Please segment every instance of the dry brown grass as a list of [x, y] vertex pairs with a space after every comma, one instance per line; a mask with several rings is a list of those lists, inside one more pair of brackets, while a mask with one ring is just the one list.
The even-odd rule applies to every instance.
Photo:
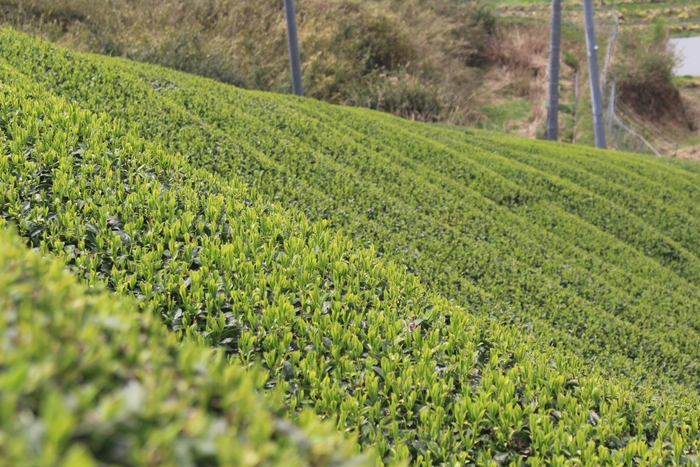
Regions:
[[490, 61], [500, 67], [502, 72], [509, 75], [512, 89], [516, 97], [529, 97], [533, 102], [539, 101], [545, 91], [548, 68], [549, 44], [549, 33], [544, 25], [530, 25], [505, 28], [499, 28], [498, 33], [491, 37], [487, 43], [487, 55]]
[[498, 29], [496, 34], [489, 38], [487, 42], [487, 52], [489, 60], [500, 65], [507, 71], [518, 71], [530, 74], [534, 77], [545, 75], [547, 71], [547, 59], [549, 52], [549, 30], [543, 25], [518, 25]]
[[685, 112], [685, 116], [688, 123], [689, 129], [691, 131], [700, 133], [700, 93], [693, 93], [692, 97], [687, 93], [681, 92], [681, 95]]
[[495, 95], [484, 95], [484, 101], [491, 102], [516, 98], [528, 98], [531, 103], [530, 117], [517, 132], [523, 136], [534, 137], [536, 136], [545, 116], [546, 84], [548, 69], [549, 43], [549, 31], [546, 24], [523, 24], [497, 28], [496, 33], [490, 37], [486, 44], [486, 57], [490, 64], [496, 68], [491, 74], [498, 73], [501, 84], [500, 88], [495, 90]]
[[685, 113], [682, 97], [674, 79], [673, 71], [677, 58], [668, 43], [669, 33], [664, 23], [655, 22], [646, 30], [623, 30], [620, 35], [619, 46], [625, 53], [618, 53], [613, 64], [613, 72], [616, 79], [619, 98], [637, 114], [649, 121], [658, 124], [674, 124], [689, 128], [693, 126]]
[[[336, 103], [361, 105], [393, 112], [408, 118], [466, 123], [473, 110], [470, 101], [474, 88], [474, 69], [469, 66], [483, 51], [488, 28], [469, 5], [451, 0], [434, 0], [428, 6], [422, 0], [304, 0], [297, 3], [304, 83], [307, 95]], [[282, 92], [290, 91], [284, 15], [280, 0], [0, 0], [0, 21], [76, 49], [146, 61], [209, 77], [248, 88]]]
[[675, 152], [671, 152], [672, 155], [677, 158], [691, 161], [700, 162], [700, 145], [695, 145], [679, 149]]

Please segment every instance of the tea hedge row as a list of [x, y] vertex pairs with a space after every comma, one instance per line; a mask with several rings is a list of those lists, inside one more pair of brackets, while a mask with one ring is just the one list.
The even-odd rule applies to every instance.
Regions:
[[[503, 190], [485, 187], [478, 190], [494, 201], [511, 206], [529, 206], [546, 200], [560, 205], [567, 211], [575, 214], [591, 224], [609, 232], [632, 246], [640, 247], [648, 255], [674, 269], [682, 276], [692, 281], [697, 281], [698, 257], [687, 250], [697, 251], [697, 245], [691, 242], [681, 245], [653, 230], [653, 223], [666, 212], [673, 211], [676, 218], [671, 221], [659, 222], [663, 227], [687, 239], [689, 233], [697, 230], [697, 223], [692, 215], [680, 212], [675, 206], [665, 206], [665, 211], [658, 211], [662, 203], [657, 201], [654, 206], [643, 206], [647, 196], [644, 191], [628, 197], [626, 205], [619, 206], [609, 202], [609, 193], [601, 186], [594, 186], [593, 190], [561, 180], [547, 171], [537, 171], [523, 167], [512, 159], [526, 156], [527, 150], [519, 151], [517, 145], [501, 145], [495, 140], [489, 140], [489, 151], [485, 151], [469, 139], [483, 140], [469, 136], [456, 144], [457, 151], [429, 139], [426, 143], [427, 148], [421, 152], [431, 156], [438, 169], [448, 174], [462, 175], [473, 173], [475, 163], [483, 170], [489, 170], [508, 179], [520, 189], [509, 197], [518, 196], [513, 200], [504, 196]], [[392, 140], [391, 135], [401, 132], [413, 135], [413, 140], [420, 140], [419, 132], [437, 133], [444, 140], [450, 134], [446, 131], [436, 132], [429, 127], [411, 127], [410, 131], [401, 123], [393, 120], [379, 123], [379, 118], [370, 121], [363, 112], [355, 120], [355, 125], [363, 125], [365, 130], [375, 133], [384, 129], [388, 146]], [[409, 156], [414, 159], [419, 156], [421, 149], [414, 144], [408, 147], [407, 137], [398, 142], [411, 151]], [[637, 218], [626, 213], [626, 209], [633, 209], [645, 214], [644, 220], [650, 220], [652, 225], [648, 226]], [[547, 160], [551, 167], [560, 165], [562, 161], [554, 157], [554, 151], [550, 149]], [[680, 221], [684, 222], [685, 230], [677, 228]], [[629, 234], [630, 227], [635, 227], [636, 235]], [[632, 200], [637, 194], [639, 198], [635, 207]], [[441, 155], [450, 155], [440, 160]]]
[[[499, 256], [498, 252], [511, 251], [522, 266], [504, 261], [504, 268], [490, 275], [497, 281], [516, 272], [519, 277], [508, 284], [511, 288], [499, 295], [506, 299], [520, 298], [523, 289], [527, 289], [529, 295], [526, 300], [537, 298], [550, 301], [549, 307], [540, 305], [543, 313], [550, 310], [550, 319], [579, 333], [584, 326], [584, 333], [596, 324], [618, 328], [618, 336], [610, 337], [604, 328], [593, 337], [600, 337], [600, 341], [592, 343], [593, 352], [602, 347], [612, 347], [616, 353], [628, 352], [631, 357], [648, 363], [656, 359], [660, 367], [676, 367], [673, 377], [696, 384], [693, 380], [698, 374], [692, 370], [698, 360], [694, 349], [698, 348], [696, 342], [684, 344], [689, 339], [697, 340], [697, 333], [688, 335], [686, 331], [672, 326], [678, 322], [697, 328], [697, 314], [691, 311], [697, 308], [697, 301], [688, 299], [686, 293], [675, 293], [671, 298], [683, 306], [682, 310], [692, 310], [679, 317], [662, 315], [661, 320], [668, 319], [674, 321], [665, 329], [674, 329], [667, 337], [668, 349], [661, 352], [657, 344], [665, 339], [659, 331], [658, 311], [670, 302], [665, 293], [650, 297], [647, 281], [626, 277], [619, 269], [608, 272], [607, 277], [597, 278], [609, 266], [592, 258], [582, 257], [578, 264], [593, 263], [592, 274], [585, 271], [575, 262], [572, 266], [571, 256], [582, 256], [562, 242], [551, 241], [547, 232], [534, 230], [519, 218], [508, 215], [505, 209], [482, 200], [478, 195], [443, 177], [431, 170], [429, 163], [448, 165], [454, 159], [436, 160], [437, 153], [433, 151], [425, 165], [414, 167], [421, 177], [410, 178], [405, 169], [412, 161], [405, 161], [391, 173], [392, 162], [374, 152], [371, 157], [376, 165], [372, 174], [382, 174], [378, 184], [386, 187], [383, 194], [370, 199], [370, 190], [352, 189], [353, 194], [361, 193], [369, 205], [362, 205], [355, 197], [352, 202], [368, 209], [381, 202], [384, 207], [392, 204], [392, 195], [397, 198], [402, 190], [407, 193], [420, 193], [423, 213], [429, 213], [431, 221], [418, 228], [415, 224], [417, 215], [413, 219], [413, 229], [421, 234], [428, 233], [432, 241], [440, 240], [447, 251], [464, 252], [456, 263], [468, 266], [474, 262], [474, 258]], [[324, 148], [332, 153], [337, 161], [343, 157], [343, 148], [348, 154], [348, 164], [364, 164], [365, 168], [373, 166], [370, 161], [356, 162], [361, 159], [356, 146], [339, 132], [333, 135], [333, 128], [294, 130], [293, 123], [287, 123], [285, 130], [294, 135], [312, 135], [327, 134], [329, 141], [324, 141]], [[463, 245], [459, 248], [446, 248], [457, 242], [440, 238], [440, 233], [433, 234], [436, 224], [442, 217], [444, 228], [457, 227], [457, 235], [485, 225], [492, 253], [483, 254], [479, 244]], [[557, 286], [561, 276], [584, 298], [594, 297], [597, 303], [589, 304], [578, 302], [574, 308], [571, 303], [576, 297], [553, 286], [547, 287], [547, 278], [537, 277], [535, 268], [548, 269], [549, 275], [557, 278]], [[635, 331], [625, 333], [625, 323], [616, 323], [614, 318], [606, 317], [603, 310], [612, 310], [615, 314], [622, 315], [627, 321], [638, 322], [638, 326], [648, 326], [648, 331], [640, 343]], [[509, 188], [521, 198], [535, 197], [521, 188], [503, 183], [494, 191], [501, 195]], [[529, 238], [541, 238], [542, 249], [523, 249], [518, 246], [528, 243]], [[404, 149], [403, 153], [410, 154], [414, 164], [422, 149], [415, 144]], [[283, 138], [281, 134], [267, 134], [265, 140], [273, 144]], [[676, 360], [679, 349], [690, 349], [691, 356], [681, 357], [681, 364]], [[421, 183], [421, 179], [435, 179], [440, 188], [436, 189], [425, 183]], [[377, 135], [376, 124], [365, 117], [364, 122], [374, 126], [372, 134], [376, 142]], [[304, 148], [303, 138], [297, 138], [294, 147], [298, 150]], [[566, 307], [586, 310], [570, 312], [571, 318], [565, 315]], [[451, 173], [462, 173], [466, 171], [451, 164]], [[324, 175], [333, 170], [342, 171], [326, 163]], [[406, 209], [386, 209], [389, 217], [396, 212], [402, 212]], [[331, 186], [340, 185], [344, 175], [339, 175]], [[313, 156], [310, 143], [305, 154], [310, 160]], [[442, 215], [446, 205], [454, 206], [453, 211]], [[393, 128], [390, 136], [403, 133], [400, 128]], [[387, 143], [382, 152], [391, 154], [392, 148]], [[528, 274], [535, 277], [527, 283], [521, 277]], [[474, 211], [474, 206], [481, 207], [487, 216]], [[657, 322], [645, 322], [645, 316], [652, 316]], [[555, 217], [566, 217], [566, 212], [555, 212]], [[464, 225], [459, 225], [460, 217], [467, 219]], [[483, 285], [483, 277], [473, 277]], [[629, 289], [621, 293], [615, 286]], [[486, 180], [488, 174], [481, 173], [479, 177]], [[410, 135], [405, 135], [404, 141], [411, 141]], [[498, 238], [504, 231], [506, 237], [502, 240]], [[499, 266], [486, 265], [494, 270]], [[268, 153], [276, 153], [273, 147]], [[449, 196], [450, 191], [455, 193], [454, 197]], [[593, 308], [596, 304], [602, 310]], [[448, 264], [455, 261], [451, 257]], [[355, 169], [361, 172], [362, 166]], [[398, 189], [391, 191], [398, 184]], [[584, 315], [587, 310], [591, 315]], [[400, 154], [391, 157], [399, 158]]]
[[[589, 194], [602, 193], [623, 208], [639, 212], [638, 218], [657, 224], [659, 229], [671, 233], [675, 231], [686, 237], [697, 232], [695, 216], [697, 209], [691, 197], [686, 195], [690, 190], [685, 186], [674, 192], [672, 182], [665, 185], [633, 174], [626, 170], [625, 165], [629, 160], [613, 152], [605, 158], [594, 157], [584, 151], [571, 150], [555, 152], [559, 147], [531, 142], [532, 148], [526, 149], [529, 142], [515, 141], [505, 141], [499, 145], [477, 133], [467, 137], [460, 131], [461, 137], [451, 139], [447, 130], [431, 133], [442, 142], [469, 148], [475, 143], [500, 153], [492, 158], [498, 159], [502, 156], [513, 158], [540, 169], [545, 173], [557, 173], [590, 189]], [[630, 247], [611, 238], [609, 233], [579, 221], [573, 216], [568, 220], [576, 223], [570, 230], [577, 233], [568, 237], [574, 243], [586, 250], [593, 251], [607, 262], [615, 264], [631, 272], [636, 272], [636, 281], [652, 280], [655, 287], [661, 284], [676, 291], [685, 296], [696, 296], [697, 287], [693, 281], [681, 280], [656, 262], [642, 256], [629, 254]], [[550, 210], [545, 211], [545, 215], [532, 214], [543, 211], [542, 203], [532, 203], [524, 208], [516, 207], [521, 210], [527, 209], [527, 214], [548, 229], [564, 235], [561, 219], [566, 219], [567, 214]], [[659, 218], [668, 214], [676, 218], [671, 222], [667, 220], [665, 228]], [[682, 307], [670, 305], [666, 309], [674, 311]], [[691, 310], [690, 316], [698, 314], [695, 305]], [[677, 209], [681, 205], [691, 216]], [[414, 130], [424, 131], [428, 127], [415, 127]], [[686, 243], [688, 249], [697, 249], [690, 243]], [[577, 166], [583, 166], [586, 170], [579, 170]], [[666, 200], [668, 204], [664, 204], [659, 200]], [[638, 191], [632, 191], [629, 187], [633, 187]], [[659, 172], [664, 172], [661, 166]]]
[[[679, 382], [698, 388], [697, 353], [697, 330], [698, 301], [688, 281], [697, 277], [700, 264], [694, 255], [645, 224], [636, 223], [619, 208], [600, 202], [585, 204], [592, 194], [568, 184], [571, 202], [563, 206], [535, 184], [494, 172], [486, 163], [499, 157], [473, 147], [460, 153], [407, 132], [397, 121], [364, 112], [351, 112], [306, 101], [289, 101], [240, 91], [203, 80], [133, 64], [83, 59], [72, 54], [60, 55], [24, 45], [6, 50], [12, 62], [30, 70], [49, 86], [95, 110], [103, 109], [138, 123], [140, 133], [190, 155], [192, 162], [223, 174], [235, 169], [269, 198], [295, 204], [313, 217], [325, 217], [416, 271], [435, 288], [451, 294], [477, 311], [524, 325], [613, 369], [633, 367], [636, 376], [659, 382]], [[602, 212], [613, 212], [620, 221], [622, 239], [598, 229], [596, 222]], [[652, 246], [646, 255], [634, 248], [641, 241]], [[665, 265], [657, 263], [671, 251]], [[512, 165], [503, 161], [504, 170], [513, 170]], [[91, 76], [90, 80], [78, 80], [74, 76]], [[637, 244], [626, 244], [631, 237]]]
[[[548, 230], [553, 230], [570, 242], [576, 244], [603, 256], [604, 262], [597, 261], [589, 255], [577, 259], [575, 252], [566, 251], [566, 245], [550, 243], [547, 252], [550, 256], [552, 251], [564, 251], [568, 261], [575, 259], [600, 275], [610, 268], [606, 263], [616, 263], [621, 268], [637, 272], [637, 276], [630, 276], [625, 270], [611, 270], [609, 274], [602, 276], [608, 284], [626, 288], [633, 296], [632, 300], [616, 303], [606, 298], [606, 290], [599, 291], [596, 300], [605, 303], [606, 309], [615, 309], [619, 313], [630, 307], [630, 320], [643, 321], [645, 315], [638, 309], [641, 305], [657, 316], [659, 310], [668, 310], [677, 322], [697, 330], [698, 305], [696, 299], [686, 300], [688, 296], [693, 297], [695, 288], [687, 281], [680, 279], [654, 261], [639, 255], [634, 250], [587, 224], [560, 208], [541, 201], [541, 194], [534, 189], [530, 192], [522, 188], [519, 195], [528, 201], [512, 205], [510, 209], [539, 224]], [[461, 173], [467, 164], [460, 162], [460, 154], [454, 154], [452, 158], [445, 161], [432, 159], [447, 166], [445, 172]], [[504, 159], [496, 154], [486, 155], [464, 150], [464, 154], [471, 158], [480, 158], [489, 163]], [[678, 293], [670, 294], [664, 290], [658, 291], [658, 279], [663, 279], [662, 285], [674, 289]], [[399, 133], [402, 129], [397, 125], [392, 132]], [[553, 165], [557, 159], [552, 158], [547, 161]], [[519, 226], [523, 232], [527, 232], [527, 226]], [[566, 276], [567, 284], [579, 286], [570, 282]], [[517, 224], [517, 220], [513, 219], [510, 224]], [[546, 261], [552, 264], [551, 255]], [[648, 322], [654, 327], [659, 323]], [[416, 154], [420, 151], [414, 150], [410, 154]], [[569, 270], [577, 268], [566, 266]], [[659, 318], [654, 315], [653, 322]], [[689, 231], [694, 232], [690, 224]]]
[[79, 467], [113, 465], [349, 466], [375, 465], [368, 456], [357, 456], [357, 445], [336, 433], [328, 423], [321, 424], [310, 410], [302, 415], [297, 426], [279, 416], [284, 412], [256, 393], [266, 378], [261, 371], [244, 371], [241, 367], [229, 364], [223, 353], [189, 341], [181, 344], [152, 313], [139, 314], [131, 300], [118, 300], [103, 291], [87, 290], [65, 272], [63, 264], [42, 259], [38, 254], [28, 252], [15, 235], [2, 229], [0, 233], [0, 372], [0, 465], [17, 467], [47, 465]]
[[414, 465], [511, 463], [594, 464], [695, 462], [700, 441], [699, 414], [691, 397], [660, 404], [654, 392], [593, 373], [579, 359], [546, 349], [513, 330], [492, 324], [426, 291], [416, 278], [377, 259], [375, 251], [355, 249], [349, 239], [261, 201], [238, 182], [191, 167], [184, 158], [143, 140], [128, 125], [102, 114], [90, 113], [46, 93], [13, 70], [3, 68], [0, 90], [0, 127], [3, 136], [0, 172], [2, 217], [18, 225], [21, 235], [43, 252], [61, 257], [87, 284], [105, 283], [124, 293], [137, 295], [144, 307], [155, 307], [175, 331], [225, 348], [246, 366], [259, 359], [269, 375], [264, 386], [276, 395], [283, 393], [291, 414], [310, 406], [320, 415], [336, 420], [341, 431], [357, 432], [363, 447], [374, 446], [385, 459], [412, 459]]
[[[663, 174], [659, 180], [651, 180], [627, 170], [624, 165], [610, 158], [581, 157], [582, 150], [563, 151], [557, 146], [526, 145], [521, 142], [496, 142], [492, 139], [453, 131], [435, 131], [427, 126], [416, 129], [462, 153], [471, 153], [477, 146], [521, 164], [513, 164], [520, 168], [521, 173], [515, 173], [512, 178], [523, 182], [529, 178], [521, 172], [527, 171], [531, 177], [550, 177], [539, 182], [534, 180], [530, 182], [546, 188], [551, 192], [547, 194], [552, 199], [558, 199], [563, 205], [572, 182], [587, 193], [613, 203], [631, 214], [623, 221], [633, 224], [646, 224], [664, 234], [697, 257], [700, 252], [695, 235], [700, 229], [697, 218], [700, 214], [700, 209], [692, 196], [700, 195], [697, 185], [697, 178], [689, 187], [684, 175], [674, 171], [654, 169], [656, 175]], [[483, 163], [495, 162], [498, 158], [491, 157]], [[612, 227], [601, 225], [602, 230], [612, 231]], [[604, 216], [605, 211], [597, 210]], [[668, 259], [662, 256], [661, 261]]]

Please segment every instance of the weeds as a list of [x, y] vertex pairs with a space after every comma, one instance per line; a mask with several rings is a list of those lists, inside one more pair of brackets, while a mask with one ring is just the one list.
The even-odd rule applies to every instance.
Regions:
[[668, 44], [669, 35], [665, 24], [659, 20], [655, 20], [647, 32], [642, 34], [637, 30], [624, 30], [620, 35], [620, 53], [616, 56], [617, 60], [613, 65], [613, 71], [616, 78], [620, 100], [641, 116], [654, 121], [668, 120], [685, 126], [689, 125], [679, 91], [674, 82], [673, 70], [678, 60], [673, 49]]

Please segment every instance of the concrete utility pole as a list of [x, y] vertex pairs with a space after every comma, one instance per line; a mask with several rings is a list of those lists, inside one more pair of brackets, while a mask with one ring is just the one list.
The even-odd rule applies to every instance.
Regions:
[[299, 48], [294, 0], [284, 0], [284, 8], [287, 26], [287, 34], [291, 73], [292, 77], [292, 90], [295, 95], [303, 96], [302, 79]]
[[594, 23], [594, 16], [592, 0], [583, 0], [584, 12], [586, 27], [586, 40], [587, 44], [591, 94], [596, 147], [606, 149], [606, 143], [605, 128], [603, 114], [602, 96], [600, 84], [600, 79], [598, 65], [597, 50]]
[[548, 94], [547, 134], [546, 136], [548, 140], [558, 141], [558, 106], [559, 98], [558, 94], [560, 59], [561, 16], [561, 0], [552, 0], [552, 13], [550, 43], [549, 85]]

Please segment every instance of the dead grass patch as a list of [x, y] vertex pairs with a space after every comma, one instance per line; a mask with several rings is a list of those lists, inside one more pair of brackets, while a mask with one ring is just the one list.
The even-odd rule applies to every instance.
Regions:
[[533, 24], [499, 27], [486, 43], [485, 54], [487, 62], [495, 69], [487, 80], [498, 84], [485, 87], [482, 101], [491, 104], [503, 100], [515, 98], [528, 98], [531, 103], [530, 115], [527, 121], [521, 122], [515, 133], [529, 137], [535, 137], [543, 123], [545, 114], [546, 84], [548, 69], [549, 43], [549, 32], [545, 24]]
[[497, 64], [507, 71], [516, 71], [536, 78], [547, 74], [549, 47], [549, 31], [542, 25], [537, 26], [518, 26], [506, 28], [498, 28], [496, 34], [489, 38], [486, 48], [488, 59], [491, 63]]

